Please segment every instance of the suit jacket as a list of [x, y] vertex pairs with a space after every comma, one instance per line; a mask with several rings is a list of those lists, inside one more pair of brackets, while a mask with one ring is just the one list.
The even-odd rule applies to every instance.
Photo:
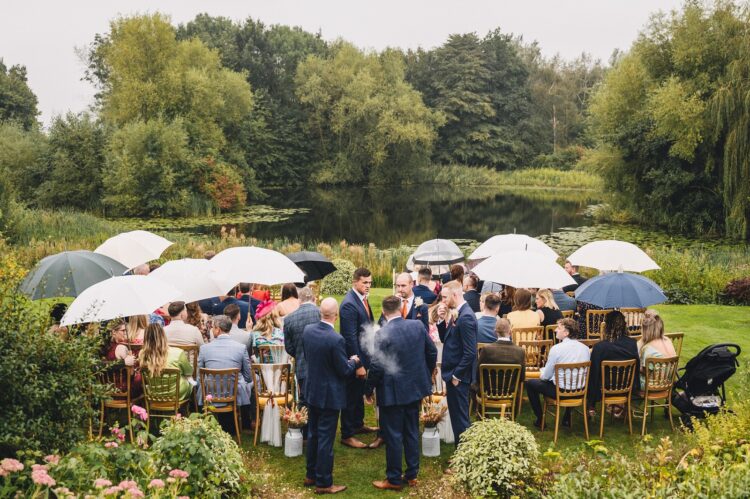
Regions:
[[564, 287], [562, 288], [563, 292], [567, 292], [574, 291], [582, 284], [587, 280], [587, 279], [580, 275], [581, 274], [576, 273], [571, 276], [576, 282], [576, 284], [572, 284]]
[[445, 321], [438, 324], [438, 332], [443, 345], [441, 371], [444, 382], [451, 382], [453, 375], [462, 382], [469, 384], [472, 378], [474, 362], [476, 355], [477, 320], [475, 314], [466, 302], [458, 309], [458, 319], [448, 326]]
[[371, 308], [369, 314], [366, 310], [362, 301], [354, 290], [350, 289], [343, 299], [340, 306], [340, 322], [341, 336], [345, 339], [347, 357], [354, 355], [358, 355], [364, 366], [369, 369], [369, 358], [361, 347], [360, 340], [364, 328], [374, 323]]
[[525, 352], [522, 347], [517, 346], [510, 341], [499, 340], [494, 343], [483, 348], [478, 355], [477, 369], [475, 379], [479, 381], [479, 367], [483, 364], [517, 364], [521, 365], [521, 376], [520, 381], [523, 381], [525, 377]]
[[[415, 300], [412, 301], [412, 305], [406, 315], [405, 319], [416, 320], [420, 321], [424, 326], [425, 330], [429, 331], [429, 313], [428, 306], [424, 303], [418, 307], [416, 305], [416, 294], [415, 296]], [[384, 316], [381, 312], [381, 315], [378, 321], [378, 325], [382, 327], [387, 323]]]
[[[202, 345], [199, 351], [198, 364], [199, 368], [218, 369], [239, 368], [241, 376], [238, 382], [237, 405], [247, 405], [251, 403], [250, 398], [250, 390], [248, 386], [251, 382], [251, 378], [250, 361], [246, 345], [244, 345], [231, 339], [228, 334], [222, 334], [210, 343]], [[200, 382], [200, 377], [196, 373], [196, 376]]]
[[356, 365], [353, 360], [349, 360], [346, 353], [345, 340], [334, 330], [332, 326], [323, 322], [319, 322], [304, 327], [302, 342], [305, 357], [308, 361], [306, 382], [304, 386], [304, 396], [306, 401], [310, 406], [322, 409], [340, 410], [346, 407], [346, 380], [354, 375]]
[[481, 311], [480, 302], [480, 293], [476, 290], [470, 290], [464, 293], [464, 299], [475, 313]]
[[221, 300], [217, 297], [212, 297], [214, 298], [209, 298], [201, 300], [198, 302], [202, 312], [208, 315], [219, 315], [215, 311], [216, 307], [221, 304]]
[[249, 294], [244, 294], [238, 299], [245, 302], [249, 304], [249, 311], [251, 316], [255, 321], [255, 311], [257, 310], [257, 306], [261, 303], [261, 301], [253, 297]]
[[408, 404], [419, 401], [430, 394], [432, 390], [431, 374], [437, 363], [437, 349], [424, 328], [419, 321], [397, 317], [389, 322], [377, 332], [375, 341], [377, 356], [372, 359], [365, 387], [365, 393], [370, 394], [377, 388], [377, 405], [383, 407]]
[[223, 314], [224, 308], [231, 304], [236, 304], [240, 309], [240, 320], [238, 326], [241, 329], [245, 329], [249, 312], [249, 303], [242, 301], [230, 296], [223, 300], [219, 302], [219, 304], [214, 307], [215, 312], [214, 315], [219, 315]]
[[436, 300], [437, 296], [434, 292], [431, 291], [429, 287], [424, 285], [421, 284], [414, 286], [413, 291], [414, 295], [422, 298], [425, 304], [430, 305]]
[[296, 370], [298, 379], [305, 379], [307, 372], [307, 365], [302, 344], [303, 332], [306, 326], [320, 322], [320, 313], [318, 308], [312, 303], [304, 303], [295, 311], [284, 317], [284, 325], [283, 329], [284, 339], [284, 344], [286, 352], [295, 359]]

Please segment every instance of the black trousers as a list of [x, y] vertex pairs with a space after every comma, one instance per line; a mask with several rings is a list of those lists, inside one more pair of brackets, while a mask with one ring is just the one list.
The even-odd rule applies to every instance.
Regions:
[[[526, 387], [527, 393], [531, 407], [536, 416], [537, 421], [541, 421], [543, 413], [543, 407], [541, 401], [541, 397], [544, 396], [552, 398], [556, 398], [556, 386], [552, 381], [537, 379], [526, 380]], [[570, 408], [566, 408], [563, 419], [568, 419], [570, 414]]]

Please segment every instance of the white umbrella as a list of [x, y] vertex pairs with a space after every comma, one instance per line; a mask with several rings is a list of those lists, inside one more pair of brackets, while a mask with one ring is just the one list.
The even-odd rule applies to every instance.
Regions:
[[502, 235], [496, 235], [490, 238], [479, 246], [469, 257], [469, 261], [475, 264], [498, 253], [513, 251], [525, 251], [537, 253], [553, 261], [557, 259], [559, 255], [541, 240], [522, 234], [506, 234]]
[[244, 282], [272, 285], [294, 282], [304, 282], [304, 272], [293, 262], [283, 254], [272, 250], [256, 247], [235, 247], [221, 251], [210, 260], [210, 270], [215, 273], [213, 278], [223, 289], [228, 290], [239, 283]]
[[95, 252], [105, 255], [121, 263], [130, 269], [142, 264], [159, 258], [164, 251], [173, 243], [162, 237], [147, 231], [141, 230], [136, 230], [119, 234], [108, 239], [98, 247], [96, 248]]
[[642, 250], [633, 244], [627, 242], [615, 240], [603, 240], [589, 243], [583, 246], [570, 255], [568, 259], [572, 265], [594, 268], [603, 271], [612, 271], [621, 270], [635, 272], [660, 269], [659, 265]]
[[72, 303], [68, 308], [61, 321], [62, 326], [79, 323], [94, 322], [99, 322], [120, 317], [149, 314], [161, 306], [180, 297], [180, 291], [171, 285], [160, 281], [150, 279], [146, 276], [117, 276], [100, 282], [84, 290]]
[[559, 289], [567, 285], [576, 283], [572, 278], [553, 258], [530, 251], [510, 251], [493, 255], [480, 263], [474, 268], [474, 272], [482, 279], [519, 288], [544, 288]]
[[227, 292], [228, 288], [222, 288], [214, 278], [216, 273], [210, 270], [210, 261], [205, 259], [187, 259], [168, 261], [149, 274], [148, 279], [157, 279], [173, 286], [181, 292], [180, 301], [191, 302], [223, 295]]

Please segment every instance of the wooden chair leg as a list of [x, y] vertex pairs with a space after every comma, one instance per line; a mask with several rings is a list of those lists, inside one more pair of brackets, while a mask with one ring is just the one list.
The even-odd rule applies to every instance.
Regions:
[[646, 428], [648, 413], [648, 399], [644, 399], [643, 419], [642, 426], [642, 431], [641, 436], [645, 436], [646, 432]]
[[667, 407], [670, 423], [673, 432], [675, 430], [673, 421], [672, 410], [671, 397], [667, 399]]
[[555, 426], [553, 442], [556, 444], [558, 435], [560, 419], [560, 406], [556, 404]]
[[604, 421], [606, 410], [607, 405], [606, 407], [605, 399], [602, 399], [601, 409], [600, 420], [600, 439], [603, 439]]
[[[541, 423], [541, 431], [544, 431], [545, 427], [546, 418], [547, 410], [547, 406], [546, 399], [543, 403], [543, 411]], [[520, 414], [520, 410], [519, 408], [519, 412]]]
[[260, 411], [259, 406], [260, 408], [260, 404], [256, 401], [256, 413], [255, 428], [253, 445], [257, 447], [257, 442], [259, 430], [261, 425], [261, 420], [259, 416]]
[[238, 413], [236, 405], [233, 410], [235, 429], [238, 445], [241, 446], [241, 433], [238, 418]]
[[629, 432], [632, 436], [633, 431], [632, 426], [632, 408], [630, 396], [627, 401], [627, 403], [626, 407], [628, 420]]
[[583, 406], [582, 406], [584, 414], [583, 415], [584, 428], [585, 432], [586, 440], [589, 440], [588, 418], [588, 416], [586, 406], [586, 399], [584, 396], [583, 402]]

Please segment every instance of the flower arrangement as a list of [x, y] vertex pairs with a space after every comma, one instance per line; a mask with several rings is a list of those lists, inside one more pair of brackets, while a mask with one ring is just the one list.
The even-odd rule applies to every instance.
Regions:
[[434, 428], [443, 420], [447, 411], [447, 406], [434, 403], [430, 403], [424, 408], [420, 416], [420, 422], [423, 423], [426, 428]]
[[308, 420], [308, 412], [306, 407], [302, 407], [302, 408], [298, 410], [286, 408], [282, 416], [282, 420], [287, 423], [288, 428], [302, 428], [307, 424]]

